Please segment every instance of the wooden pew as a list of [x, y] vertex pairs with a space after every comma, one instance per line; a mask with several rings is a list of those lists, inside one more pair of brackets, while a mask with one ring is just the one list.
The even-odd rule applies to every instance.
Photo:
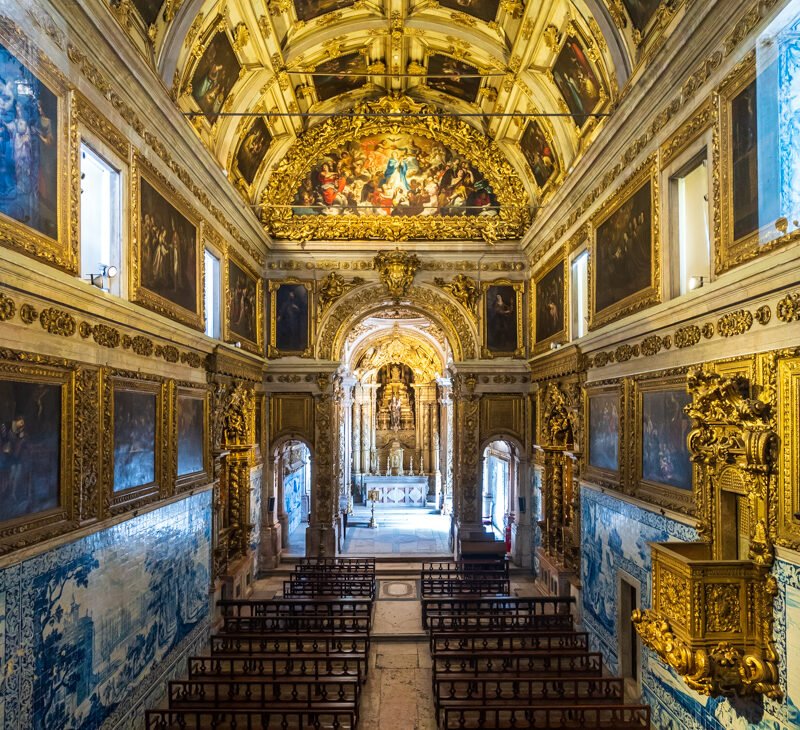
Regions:
[[183, 709], [179, 710], [151, 710], [146, 712], [146, 730], [301, 730], [329, 728], [336, 730], [354, 730], [356, 723], [356, 712], [351, 709], [344, 710], [331, 708], [313, 710], [278, 708], [271, 707], [267, 710], [232, 709], [214, 710]]
[[511, 727], [517, 730], [526, 730], [548, 728], [580, 728], [584, 730], [627, 730], [645, 728], [650, 728], [650, 707], [635, 705], [621, 706], [560, 706], [550, 707], [520, 706], [500, 708], [478, 708], [448, 707], [443, 710], [444, 717], [440, 730], [504, 730]]
[[302, 558], [295, 567], [295, 572], [305, 572], [309, 571], [314, 572], [333, 572], [341, 574], [350, 573], [375, 575], [376, 569], [376, 563], [375, 558]]
[[340, 576], [333, 573], [295, 573], [290, 575], [289, 581], [283, 581], [283, 592], [284, 598], [295, 597], [327, 597], [336, 596], [345, 597], [349, 596], [374, 598], [376, 591], [376, 582], [374, 578], [355, 575]]
[[[429, 620], [434, 617], [469, 619], [463, 627], [463, 631], [490, 627], [495, 619], [498, 628], [535, 628], [537, 619], [541, 617], [540, 626], [546, 628], [572, 628], [572, 618], [569, 610], [575, 599], [570, 597], [530, 597], [484, 596], [462, 597], [425, 597], [421, 598], [422, 610], [422, 626], [429, 629]], [[439, 630], [446, 630], [448, 623], [441, 620]], [[559, 616], [565, 620], [559, 622]]]
[[488, 577], [483, 573], [472, 573], [460, 578], [441, 578], [429, 577], [421, 579], [421, 593], [423, 599], [444, 596], [487, 595], [495, 594], [500, 595], [508, 595], [510, 591], [510, 579], [502, 577]]
[[343, 654], [367, 657], [369, 649], [369, 636], [365, 634], [334, 635], [329, 633], [307, 633], [294, 634], [280, 633], [263, 634], [241, 633], [215, 634], [210, 637], [211, 655], [234, 654], [250, 656], [261, 654], [274, 654], [281, 653], [293, 656], [299, 656], [307, 654], [319, 654], [327, 656], [333, 654]]
[[303, 616], [307, 615], [314, 616], [326, 615], [337, 616], [350, 616], [354, 615], [371, 616], [373, 603], [369, 598], [349, 597], [323, 598], [313, 598], [295, 597], [291, 598], [264, 600], [229, 600], [219, 601], [218, 605], [222, 616]]
[[594, 652], [567, 652], [554, 653], [515, 653], [502, 657], [493, 653], [485, 654], [474, 654], [469, 652], [438, 654], [433, 658], [433, 676], [434, 686], [437, 681], [450, 678], [459, 679], [480, 678], [486, 676], [496, 677], [501, 675], [511, 677], [579, 676], [600, 677], [603, 673], [602, 654]]
[[432, 655], [443, 654], [450, 652], [495, 652], [501, 656], [506, 656], [510, 653], [544, 651], [589, 651], [588, 632], [563, 631], [527, 632], [510, 631], [487, 634], [463, 633], [456, 632], [432, 634], [430, 638], [430, 648]]
[[312, 616], [279, 616], [224, 616], [221, 628], [221, 633], [259, 633], [263, 634], [274, 633], [292, 634], [315, 633], [348, 634], [368, 634], [371, 629], [371, 616], [332, 616], [328, 615]]
[[358, 655], [343, 653], [287, 655], [283, 654], [229, 655], [191, 656], [188, 661], [188, 675], [190, 679], [212, 678], [239, 679], [255, 677], [273, 679], [293, 676], [318, 678], [354, 677], [361, 681], [364, 676], [366, 659], [365, 655]]

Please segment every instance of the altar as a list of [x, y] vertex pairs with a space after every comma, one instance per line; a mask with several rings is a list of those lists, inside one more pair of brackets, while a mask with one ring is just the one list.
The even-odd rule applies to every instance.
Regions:
[[389, 475], [385, 476], [373, 475], [366, 475], [362, 478], [366, 494], [371, 490], [377, 490], [380, 496], [378, 503], [381, 504], [425, 506], [427, 502], [428, 484], [428, 476], [421, 475], [399, 476]]

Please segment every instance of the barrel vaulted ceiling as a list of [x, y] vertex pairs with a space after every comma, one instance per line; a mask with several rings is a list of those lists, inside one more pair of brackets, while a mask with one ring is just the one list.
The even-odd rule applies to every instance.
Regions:
[[[340, 150], [332, 159], [324, 144], [367, 136], [377, 145], [376, 109], [398, 115], [383, 121], [385, 135], [409, 133], [414, 153], [437, 158], [469, 159], [474, 166], [472, 180], [485, 175], [484, 191], [496, 194], [490, 201], [503, 213], [525, 209], [525, 215], [509, 218], [514, 223], [492, 229], [496, 238], [521, 237], [539, 205], [546, 201], [602, 127], [603, 115], [611, 112], [654, 27], [667, 24], [679, 3], [661, 4], [656, 0], [316, 0], [110, 0], [112, 9], [163, 79], [190, 124], [245, 199], [261, 216], [269, 233], [278, 238], [369, 238], [369, 230], [350, 226], [342, 236], [331, 235], [332, 221], [312, 221], [315, 225], [296, 230], [284, 224], [296, 213], [306, 175], [320, 176], [319, 160], [339, 161], [346, 154]], [[426, 223], [412, 225], [410, 217], [397, 229], [418, 237], [447, 238], [446, 225], [430, 214]], [[417, 130], [405, 126], [408, 120], [417, 121]], [[421, 170], [417, 186], [426, 183]]]

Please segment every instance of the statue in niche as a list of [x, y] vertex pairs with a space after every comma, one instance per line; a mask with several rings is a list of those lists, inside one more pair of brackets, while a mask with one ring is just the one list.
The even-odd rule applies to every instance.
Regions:
[[391, 431], [398, 431], [401, 427], [401, 423], [402, 411], [400, 398], [396, 395], [392, 397], [389, 405], [390, 427]]

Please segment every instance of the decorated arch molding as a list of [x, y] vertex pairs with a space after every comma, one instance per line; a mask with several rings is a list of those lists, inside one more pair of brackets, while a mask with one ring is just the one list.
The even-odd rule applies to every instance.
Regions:
[[[456, 361], [475, 359], [480, 351], [477, 331], [465, 310], [446, 295], [434, 289], [423, 286], [411, 286], [404, 299], [404, 304], [419, 311], [442, 327], [446, 334]], [[382, 309], [388, 303], [383, 285], [373, 285], [358, 288], [344, 296], [333, 305], [320, 324], [317, 342], [317, 358], [324, 360], [337, 360], [344, 347], [344, 343], [349, 332], [356, 323], [377, 309]]]
[[[461, 119], [441, 114], [434, 107], [400, 96], [364, 102], [356, 106], [352, 114], [335, 116], [310, 129], [297, 139], [271, 176], [261, 196], [262, 220], [267, 231], [274, 238], [294, 240], [357, 240], [380, 239], [393, 241], [415, 239], [438, 240], [493, 240], [521, 238], [531, 220], [529, 198], [517, 173], [496, 143]], [[452, 203], [458, 195], [455, 185], [449, 203], [439, 207], [434, 214], [414, 214], [415, 206], [402, 210], [395, 204], [376, 202], [387, 198], [375, 197], [374, 214], [345, 203], [320, 210], [303, 197], [304, 186], [327, 160], [339, 161], [357, 145], [385, 143], [391, 137], [404, 140], [403, 145], [435, 142], [437, 154], [445, 156], [441, 164], [469, 163], [476, 186], [469, 203], [460, 207]], [[331, 169], [329, 188], [330, 199], [341, 192], [347, 176], [336, 177]], [[387, 154], [387, 164], [382, 178], [387, 179], [392, 163], [398, 168], [402, 162]], [[403, 183], [408, 194], [410, 184], [403, 171]], [[423, 198], [425, 181], [421, 178], [418, 182]], [[421, 167], [420, 179], [427, 171]]]

